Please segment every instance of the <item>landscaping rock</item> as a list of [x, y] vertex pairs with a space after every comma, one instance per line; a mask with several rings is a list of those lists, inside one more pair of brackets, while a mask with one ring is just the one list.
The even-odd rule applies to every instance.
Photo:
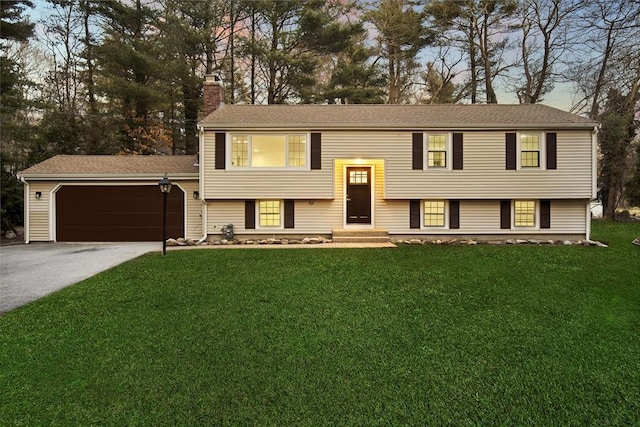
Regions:
[[516, 244], [516, 240], [512, 239], [509, 239], [504, 243], [512, 245], [515, 244]]
[[166, 244], [168, 246], [178, 246], [178, 241], [172, 238], [168, 238], [170, 239], [167, 239]]
[[422, 240], [418, 239], [411, 239], [410, 241], [409, 239], [409, 244], [415, 245], [419, 245], [423, 244]]
[[13, 230], [7, 230], [5, 234], [5, 238], [10, 239], [14, 239], [18, 236], [17, 235]]
[[304, 244], [308, 244], [310, 243], [310, 239], [307, 237], [306, 237], [302, 239], [301, 243]]
[[574, 245], [573, 244], [572, 242], [568, 240], [564, 240], [563, 243], [563, 245], [568, 246]]

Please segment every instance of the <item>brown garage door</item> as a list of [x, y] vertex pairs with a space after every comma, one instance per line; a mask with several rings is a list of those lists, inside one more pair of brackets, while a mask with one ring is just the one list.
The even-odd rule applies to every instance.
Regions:
[[[157, 184], [147, 186], [62, 186], [56, 193], [56, 241], [162, 241], [162, 194]], [[184, 236], [184, 192], [174, 184], [168, 196], [167, 211], [167, 237], [179, 238]]]

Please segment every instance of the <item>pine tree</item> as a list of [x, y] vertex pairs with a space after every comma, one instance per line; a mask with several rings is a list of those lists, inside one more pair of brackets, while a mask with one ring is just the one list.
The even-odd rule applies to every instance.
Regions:
[[415, 56], [432, 40], [432, 34], [425, 25], [426, 14], [416, 9], [417, 3], [411, 0], [382, 0], [377, 9], [371, 10], [366, 14], [366, 18], [374, 25], [378, 33], [378, 55], [387, 62], [388, 96], [387, 102], [392, 105], [407, 101], [408, 91], [413, 83], [411, 79], [419, 66]]
[[0, 128], [0, 209], [1, 229], [6, 230], [14, 228], [23, 222], [23, 208], [22, 185], [16, 178], [16, 172], [30, 164], [28, 157], [32, 127], [26, 115], [28, 103], [23, 94], [23, 88], [33, 83], [25, 79], [23, 71], [20, 64], [9, 57], [9, 51], [10, 43], [27, 42], [33, 33], [33, 23], [29, 22], [23, 15], [26, 8], [33, 6], [31, 2], [26, 0], [0, 2], [0, 48], [2, 52], [0, 56], [0, 120], [2, 124]]

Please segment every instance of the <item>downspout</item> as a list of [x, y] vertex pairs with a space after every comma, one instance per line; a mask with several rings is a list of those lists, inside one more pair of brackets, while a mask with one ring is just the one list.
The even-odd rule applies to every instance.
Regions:
[[29, 235], [30, 237], [29, 230], [29, 183], [21, 176], [18, 177], [23, 184], [23, 188], [24, 208], [24, 228], [25, 244], [29, 244]]
[[206, 240], [208, 235], [207, 230], [207, 206], [204, 195], [204, 172], [205, 168], [204, 155], [202, 157], [200, 153], [204, 153], [204, 129], [202, 126], [198, 126], [199, 133], [198, 152], [198, 166], [199, 170], [198, 179], [199, 194], [201, 198], [202, 203], [201, 218], [203, 234], [203, 237], [198, 240], [198, 243], [202, 243]]
[[207, 229], [207, 205], [205, 201], [203, 199], [202, 204], [202, 211], [201, 216], [204, 234], [202, 238], [197, 241], [201, 243], [205, 242], [208, 236]]
[[599, 124], [594, 127], [592, 133], [592, 161], [591, 170], [592, 182], [591, 199], [587, 202], [586, 211], [586, 236], [587, 241], [590, 241], [591, 223], [591, 208], [590, 206], [592, 201], [597, 200], [597, 142], [598, 138], [597, 138], [600, 126], [602, 126]]

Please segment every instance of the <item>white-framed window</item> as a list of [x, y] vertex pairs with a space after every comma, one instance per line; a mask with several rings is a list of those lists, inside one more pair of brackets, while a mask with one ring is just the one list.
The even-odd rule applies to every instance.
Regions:
[[443, 200], [424, 200], [422, 208], [423, 212], [423, 227], [428, 228], [447, 228], [447, 203]]
[[531, 228], [536, 227], [537, 223], [537, 205], [536, 201], [532, 200], [517, 200], [513, 202], [514, 215], [513, 216], [513, 223], [514, 227], [527, 227]]
[[423, 134], [424, 152], [424, 169], [451, 169], [452, 150], [451, 143], [451, 133], [447, 132], [428, 131]]
[[256, 203], [257, 214], [258, 218], [258, 224], [259, 228], [282, 228], [283, 213], [282, 212], [282, 200], [261, 200]]
[[448, 168], [448, 135], [444, 133], [428, 133], [426, 138], [427, 144], [427, 168]]
[[230, 156], [231, 167], [272, 168], [307, 168], [308, 140], [307, 134], [286, 134], [266, 133], [264, 134], [232, 134]]
[[543, 150], [543, 138], [541, 133], [537, 132], [520, 132], [518, 141], [519, 143], [518, 157], [519, 167], [523, 169], [536, 168], [542, 168]]

